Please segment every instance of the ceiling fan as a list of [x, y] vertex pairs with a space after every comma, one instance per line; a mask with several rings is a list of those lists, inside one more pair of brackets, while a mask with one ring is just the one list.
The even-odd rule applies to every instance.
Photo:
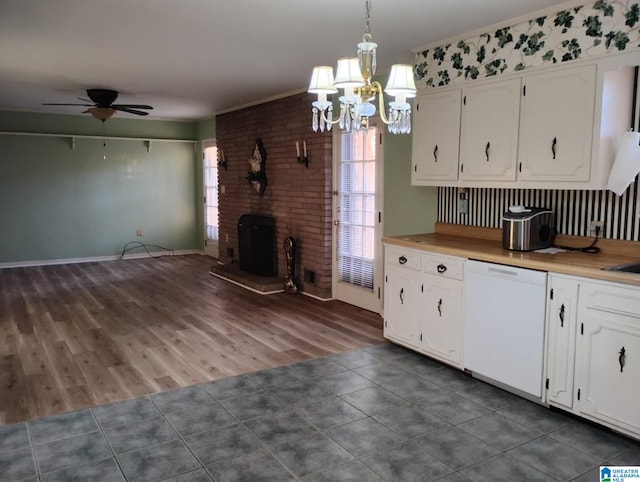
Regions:
[[93, 103], [84, 104], [48, 103], [41, 104], [44, 105], [70, 106], [79, 106], [90, 107], [82, 113], [91, 113], [94, 117], [103, 121], [110, 119], [119, 111], [125, 112], [137, 115], [145, 116], [149, 113], [139, 109], [152, 110], [153, 106], [138, 104], [113, 104], [118, 96], [118, 92], [113, 90], [105, 89], [89, 89], [86, 91], [90, 100], [81, 98], [79, 100]]

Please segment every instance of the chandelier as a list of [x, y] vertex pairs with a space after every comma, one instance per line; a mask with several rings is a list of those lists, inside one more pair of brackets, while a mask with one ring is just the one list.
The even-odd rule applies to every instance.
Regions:
[[[411, 106], [406, 99], [415, 97], [416, 91], [412, 66], [408, 64], [394, 64], [391, 69], [388, 81], [384, 92], [395, 98], [389, 104], [389, 115], [385, 113], [382, 85], [377, 81], [372, 81], [376, 68], [376, 52], [377, 44], [371, 41], [370, 24], [371, 1], [367, 0], [365, 30], [362, 40], [357, 46], [357, 57], [338, 58], [335, 79], [332, 66], [314, 66], [308, 92], [319, 96], [312, 104], [312, 127], [314, 131], [331, 130], [332, 125], [338, 123], [340, 128], [349, 132], [368, 127], [370, 117], [376, 113], [375, 99], [378, 95], [380, 116], [383, 122], [388, 125], [389, 133], [402, 134], [411, 132]], [[340, 108], [338, 119], [333, 120], [333, 104], [326, 96], [337, 93], [339, 89], [343, 89], [343, 95], [339, 96]]]

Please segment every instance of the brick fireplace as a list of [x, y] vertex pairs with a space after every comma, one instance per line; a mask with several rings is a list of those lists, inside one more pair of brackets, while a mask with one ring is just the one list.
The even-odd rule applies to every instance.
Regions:
[[[220, 259], [223, 263], [238, 263], [239, 244], [237, 227], [240, 217], [245, 214], [274, 217], [276, 228], [277, 270], [281, 277], [286, 273], [286, 260], [283, 247], [284, 241], [288, 236], [294, 236], [297, 245], [295, 278], [301, 291], [323, 298], [331, 297], [331, 254], [332, 232], [331, 216], [332, 160], [332, 133], [314, 133], [311, 129], [311, 103], [315, 97], [306, 93], [292, 96], [217, 116], [216, 121], [217, 145], [224, 153], [229, 168], [219, 170], [220, 197], [219, 201]], [[258, 196], [247, 180], [250, 158], [258, 137], [262, 140], [266, 155], [265, 169], [268, 183], [263, 196]], [[296, 161], [296, 140], [302, 145], [303, 139], [307, 144], [309, 167]]]

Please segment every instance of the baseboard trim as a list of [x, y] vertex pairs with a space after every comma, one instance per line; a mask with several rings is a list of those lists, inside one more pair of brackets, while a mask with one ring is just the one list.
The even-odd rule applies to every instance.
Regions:
[[304, 295], [320, 301], [325, 302], [332, 301], [336, 299], [332, 297], [328, 298], [323, 298], [313, 294], [302, 291], [300, 291], [298, 292]]
[[[125, 256], [115, 255], [78, 258], [69, 258], [42, 260], [29, 260], [13, 262], [8, 262], [0, 263], [0, 269], [26, 267], [32, 267], [52, 265], [72, 264], [92, 262], [98, 262], [149, 258], [150, 254], [144, 253], [125, 254]], [[195, 254], [204, 255], [204, 250], [178, 250], [176, 251], [151, 251], [153, 257], [161, 256], [184, 255], [188, 255]]]
[[210, 271], [209, 270], [209, 274], [240, 287], [261, 295], [267, 295], [280, 293], [284, 292], [284, 289], [279, 290], [265, 291], [261, 291], [227, 277], [226, 277], [221, 274]]

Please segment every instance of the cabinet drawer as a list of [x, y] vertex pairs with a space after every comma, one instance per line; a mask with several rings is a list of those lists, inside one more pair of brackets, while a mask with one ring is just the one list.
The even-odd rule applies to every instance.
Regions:
[[463, 279], [464, 259], [445, 255], [433, 254], [422, 254], [422, 268], [425, 273], [432, 274], [454, 279], [461, 280]]
[[640, 290], [636, 288], [619, 286], [613, 286], [601, 285], [593, 283], [585, 283], [581, 290], [580, 298], [582, 306], [588, 309], [604, 311], [621, 315], [636, 319], [640, 326]]
[[387, 245], [385, 253], [385, 261], [387, 265], [397, 266], [418, 271], [421, 269], [421, 257], [420, 253], [409, 249], [405, 249], [394, 247], [388, 247]]

